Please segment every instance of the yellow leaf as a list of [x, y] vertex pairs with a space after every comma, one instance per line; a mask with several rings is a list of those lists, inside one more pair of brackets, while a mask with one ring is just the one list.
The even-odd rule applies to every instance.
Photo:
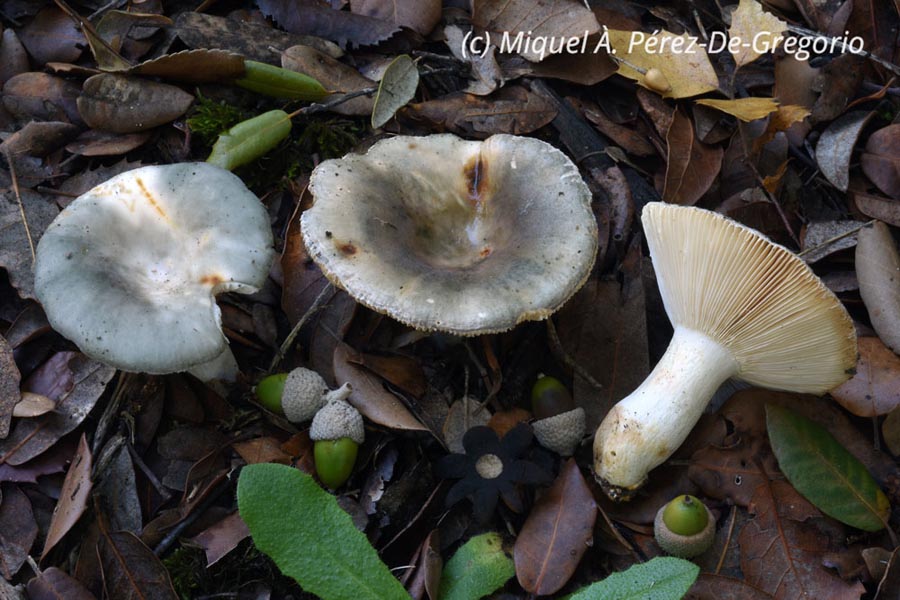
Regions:
[[754, 140], [753, 149], [754, 154], [760, 151], [764, 145], [771, 141], [775, 137], [776, 133], [787, 130], [794, 124], [802, 121], [811, 114], [807, 108], [799, 105], [782, 105], [771, 115], [765, 132]]
[[787, 29], [787, 24], [770, 13], [764, 12], [761, 4], [755, 0], [740, 0], [738, 7], [732, 14], [732, 23], [729, 32], [729, 50], [732, 54], [738, 68], [754, 61], [764, 53], [774, 51], [783, 39], [783, 34]]
[[763, 118], [778, 110], [778, 102], [772, 98], [742, 98], [731, 100], [707, 99], [696, 100], [696, 103], [702, 105], [711, 107], [736, 117], [741, 120], [747, 122]]
[[[620, 58], [618, 73], [667, 98], [684, 98], [718, 90], [718, 78], [710, 62], [706, 51], [696, 43], [696, 39], [686, 33], [679, 36], [664, 30], [659, 31], [651, 35], [640, 31], [628, 31], [608, 29], [609, 46], [613, 49], [613, 58]], [[661, 81], [667, 81], [670, 87], [668, 90], [660, 90], [658, 85], [647, 85], [644, 74], [651, 69], [657, 69], [662, 75]]]

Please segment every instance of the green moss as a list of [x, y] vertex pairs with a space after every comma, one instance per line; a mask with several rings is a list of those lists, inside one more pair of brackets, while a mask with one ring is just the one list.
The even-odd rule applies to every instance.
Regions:
[[201, 588], [201, 575], [205, 568], [205, 559], [202, 551], [198, 549], [185, 547], [179, 547], [162, 561], [169, 574], [176, 592], [180, 598], [187, 600], [196, 596], [195, 592]]
[[241, 121], [252, 116], [246, 114], [240, 108], [230, 105], [223, 101], [215, 101], [198, 94], [198, 99], [190, 115], [186, 120], [192, 134], [197, 141], [208, 149], [215, 143], [217, 137]]

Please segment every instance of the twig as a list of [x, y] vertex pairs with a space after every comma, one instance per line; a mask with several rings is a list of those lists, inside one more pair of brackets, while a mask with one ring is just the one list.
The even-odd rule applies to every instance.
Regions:
[[297, 116], [312, 114], [329, 110], [337, 106], [355, 98], [366, 95], [371, 95], [377, 91], [378, 87], [371, 87], [347, 93], [322, 103], [314, 103], [299, 109], [289, 114], [287, 118], [291, 119]]
[[32, 236], [28, 225], [23, 203], [21, 199], [20, 192], [15, 167], [8, 148], [5, 151], [5, 156], [9, 167], [13, 190], [18, 204], [21, 218], [29, 245], [32, 258], [32, 265], [35, 261], [35, 249]]
[[563, 348], [554, 324], [549, 317], [546, 321], [547, 336], [551, 351], [556, 358], [562, 362], [576, 374], [597, 390], [602, 389], [603, 385], [599, 382], [583, 367], [574, 360]]
[[826, 240], [815, 246], [798, 253], [797, 256], [801, 257], [809, 253], [813, 252], [831, 244], [842, 239], [850, 236], [858, 232], [862, 229], [870, 226], [876, 223], [877, 219], [873, 219], [853, 229]]
[[715, 569], [714, 574], [718, 574], [721, 570], [729, 548], [735, 525], [736, 517], [736, 505], [732, 505], [731, 510], [730, 522], [728, 531], [723, 548]]
[[839, 44], [842, 52], [845, 52], [866, 58], [882, 66], [897, 75], [900, 75], [900, 67], [877, 56], [865, 50], [858, 50], [848, 45], [840, 37], [831, 37], [802, 27], [788, 24], [788, 30], [800, 36], [827, 40], [831, 43]]
[[97, 455], [105, 439], [107, 431], [114, 417], [118, 414], [121, 403], [127, 389], [130, 388], [134, 375], [126, 372], [121, 372], [111, 399], [105, 408], [99, 420], [95, 432], [91, 450], [93, 455]]
[[162, 484], [153, 472], [143, 460], [129, 441], [126, 445], [133, 462], [137, 466], [157, 492], [163, 499], [164, 503], [172, 497], [170, 493]]
[[329, 292], [334, 293], [334, 287], [329, 282], [321, 291], [307, 310], [288, 335], [274, 356], [269, 366], [267, 373], [272, 373], [290, 349], [301, 329], [312, 315], [319, 310], [324, 303], [324, 299]]
[[191, 525], [227, 491], [231, 488], [232, 481], [227, 475], [218, 483], [216, 488], [206, 496], [192, 512], [175, 525], [153, 550], [154, 554], [158, 557], [166, 553], [180, 535]]

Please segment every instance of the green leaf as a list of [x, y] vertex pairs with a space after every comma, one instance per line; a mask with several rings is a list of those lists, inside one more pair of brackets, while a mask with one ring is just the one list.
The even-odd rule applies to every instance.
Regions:
[[506, 583], [515, 573], [513, 560], [504, 549], [500, 535], [496, 533], [490, 532], [473, 537], [457, 550], [453, 557], [447, 562], [443, 569], [438, 597], [442, 600], [476, 600], [494, 592]]
[[415, 62], [407, 55], [400, 55], [389, 64], [382, 77], [374, 103], [371, 121], [374, 128], [379, 128], [389, 121], [399, 109], [406, 105], [414, 97], [419, 81], [419, 75]]
[[294, 468], [278, 464], [262, 463], [243, 467], [237, 486], [239, 514], [249, 527], [255, 546], [270, 557], [284, 574], [295, 579], [305, 590], [325, 600], [408, 600], [409, 596], [401, 584], [395, 579], [366, 538], [354, 525], [349, 515], [339, 507], [335, 498], [324, 490], [308, 475]]
[[823, 427], [779, 405], [767, 403], [767, 427], [771, 445], [780, 467], [790, 483], [806, 498], [824, 513], [842, 522], [866, 531], [877, 531], [885, 527], [890, 511], [889, 501], [863, 464], [848, 451]]
[[685, 595], [696, 579], [700, 570], [698, 566], [689, 561], [673, 557], [657, 557], [647, 562], [634, 565], [625, 571], [612, 574], [604, 580], [583, 588], [570, 597], [570, 600], [679, 600]]
[[245, 76], [235, 81], [238, 86], [271, 97], [295, 100], [310, 101], [319, 101], [329, 93], [317, 80], [304, 74], [267, 64], [249, 60], [244, 60]]
[[259, 158], [271, 150], [290, 134], [292, 124], [289, 115], [281, 110], [272, 110], [239, 123], [220, 136], [216, 142], [206, 162], [231, 170]]

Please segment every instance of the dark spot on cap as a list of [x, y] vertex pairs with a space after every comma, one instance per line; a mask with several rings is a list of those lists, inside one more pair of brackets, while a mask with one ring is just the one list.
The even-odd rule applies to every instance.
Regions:
[[200, 283], [202, 284], [214, 286], [224, 282], [224, 279], [220, 276], [216, 274], [209, 275], [205, 275], [200, 278]]
[[338, 249], [346, 256], [351, 256], [357, 254], [358, 248], [353, 244], [349, 242], [338, 245]]
[[325, 233], [326, 238], [328, 238], [330, 239], [333, 235], [331, 231], [327, 231], [327, 229]]
[[468, 161], [464, 167], [464, 176], [466, 180], [469, 201], [474, 205], [479, 204], [485, 200], [485, 195], [488, 188], [488, 180], [486, 164], [480, 152]]

